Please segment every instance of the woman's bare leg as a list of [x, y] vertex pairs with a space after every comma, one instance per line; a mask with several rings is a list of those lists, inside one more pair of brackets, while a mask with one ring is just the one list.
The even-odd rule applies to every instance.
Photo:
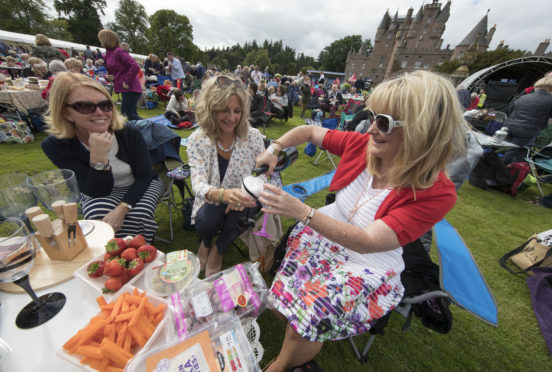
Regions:
[[293, 367], [299, 366], [313, 359], [321, 350], [323, 343], [319, 342], [311, 342], [303, 338], [288, 324], [286, 327], [286, 331], [285, 336], [281, 350], [276, 359], [267, 367], [266, 371], [271, 372], [283, 372], [288, 370]]

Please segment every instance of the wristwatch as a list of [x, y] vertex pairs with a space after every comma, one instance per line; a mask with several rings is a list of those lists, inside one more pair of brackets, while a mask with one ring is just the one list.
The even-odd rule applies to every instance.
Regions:
[[107, 169], [109, 166], [110, 164], [108, 159], [107, 161], [103, 162], [90, 162], [90, 166], [94, 169], [100, 171]]

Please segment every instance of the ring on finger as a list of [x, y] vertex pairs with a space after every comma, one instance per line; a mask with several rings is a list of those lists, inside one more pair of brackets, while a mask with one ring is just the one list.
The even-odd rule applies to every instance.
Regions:
[[241, 203], [239, 201], [237, 204], [238, 207], [241, 207]]

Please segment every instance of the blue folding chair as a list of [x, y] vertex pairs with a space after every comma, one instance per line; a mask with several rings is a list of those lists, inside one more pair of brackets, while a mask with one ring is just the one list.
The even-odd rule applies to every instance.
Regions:
[[[404, 297], [399, 305], [393, 310], [408, 318], [403, 329], [407, 331], [410, 319], [412, 305], [438, 298], [448, 298], [455, 304], [489, 325], [498, 326], [496, 301], [475, 262], [469, 250], [456, 230], [450, 223], [443, 219], [434, 226], [434, 231], [439, 257], [439, 271], [440, 289], [427, 292], [419, 295]], [[366, 363], [368, 352], [376, 336], [375, 331], [370, 337], [361, 354], [354, 343], [353, 337], [348, 337], [354, 353], [361, 362]], [[380, 331], [387, 324], [388, 316], [377, 321], [374, 327], [378, 327], [378, 322], [382, 321], [383, 325], [379, 327]]]
[[[322, 158], [323, 155], [325, 155], [327, 159], [331, 162], [334, 168], [337, 168], [335, 163], [333, 159], [333, 155], [331, 154], [326, 150], [322, 148], [320, 148], [321, 152], [318, 155], [313, 164], [316, 165], [320, 164], [325, 158]], [[339, 123], [339, 119], [337, 118], [331, 118], [329, 119], [324, 119], [322, 122], [322, 127], [324, 128], [331, 129], [335, 129], [337, 128]]]

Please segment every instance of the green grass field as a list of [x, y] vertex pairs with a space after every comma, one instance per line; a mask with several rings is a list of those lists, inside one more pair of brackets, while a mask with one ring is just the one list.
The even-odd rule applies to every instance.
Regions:
[[[526, 202], [538, 194], [537, 186], [532, 186], [515, 198], [501, 192], [474, 188], [466, 182], [459, 191], [457, 204], [446, 217], [457, 229], [470, 249], [498, 303], [499, 328], [489, 326], [454, 305], [450, 305], [454, 318], [452, 331], [445, 336], [424, 327], [417, 317], [413, 319], [411, 329], [406, 333], [401, 332], [403, 318], [397, 314], [392, 315], [384, 337], [377, 337], [372, 347], [368, 364], [361, 364], [355, 359], [348, 341], [327, 342], [315, 360], [327, 371], [444, 371], [552, 371], [552, 358], [546, 346], [532, 308], [529, 292], [524, 279], [508, 273], [498, 265], [498, 260], [503, 254], [524, 242], [531, 233], [550, 230], [552, 211]], [[13, 144], [0, 144], [1, 173], [23, 173], [29, 176], [54, 167], [40, 149], [40, 142], [47, 134], [38, 133], [33, 143], [23, 145]], [[258, 319], [261, 329], [261, 343], [265, 350], [262, 366], [277, 355], [283, 338], [284, 324], [266, 310]], [[303, 154], [304, 144], [300, 149], [299, 161], [281, 174], [285, 184], [307, 180], [333, 169], [328, 160], [317, 166], [313, 165], [313, 159]], [[182, 217], [178, 208], [173, 214], [175, 238], [172, 244], [157, 243], [158, 248], [166, 252], [185, 248], [196, 253], [199, 245], [197, 233], [181, 229]], [[303, 124], [296, 109], [294, 118], [287, 122], [272, 121], [265, 134], [270, 138], [277, 138], [293, 127]], [[157, 235], [168, 239], [169, 232], [167, 207], [160, 205], [155, 215], [160, 227]], [[235, 249], [224, 256], [223, 267], [229, 267], [245, 260]], [[306, 199], [309, 205], [320, 207], [324, 204], [326, 190]], [[140, 110], [139, 114], [145, 118], [160, 114], [165, 110], [163, 105], [152, 110]], [[369, 335], [357, 336], [357, 343], [364, 345]], [[177, 131], [181, 137], [188, 137], [191, 131]], [[187, 161], [186, 150], [181, 147], [181, 157]], [[293, 222], [284, 218], [284, 229]], [[552, 193], [552, 187], [546, 186], [545, 193]], [[266, 276], [268, 285], [273, 278]], [[175, 192], [179, 204], [180, 196]]]

